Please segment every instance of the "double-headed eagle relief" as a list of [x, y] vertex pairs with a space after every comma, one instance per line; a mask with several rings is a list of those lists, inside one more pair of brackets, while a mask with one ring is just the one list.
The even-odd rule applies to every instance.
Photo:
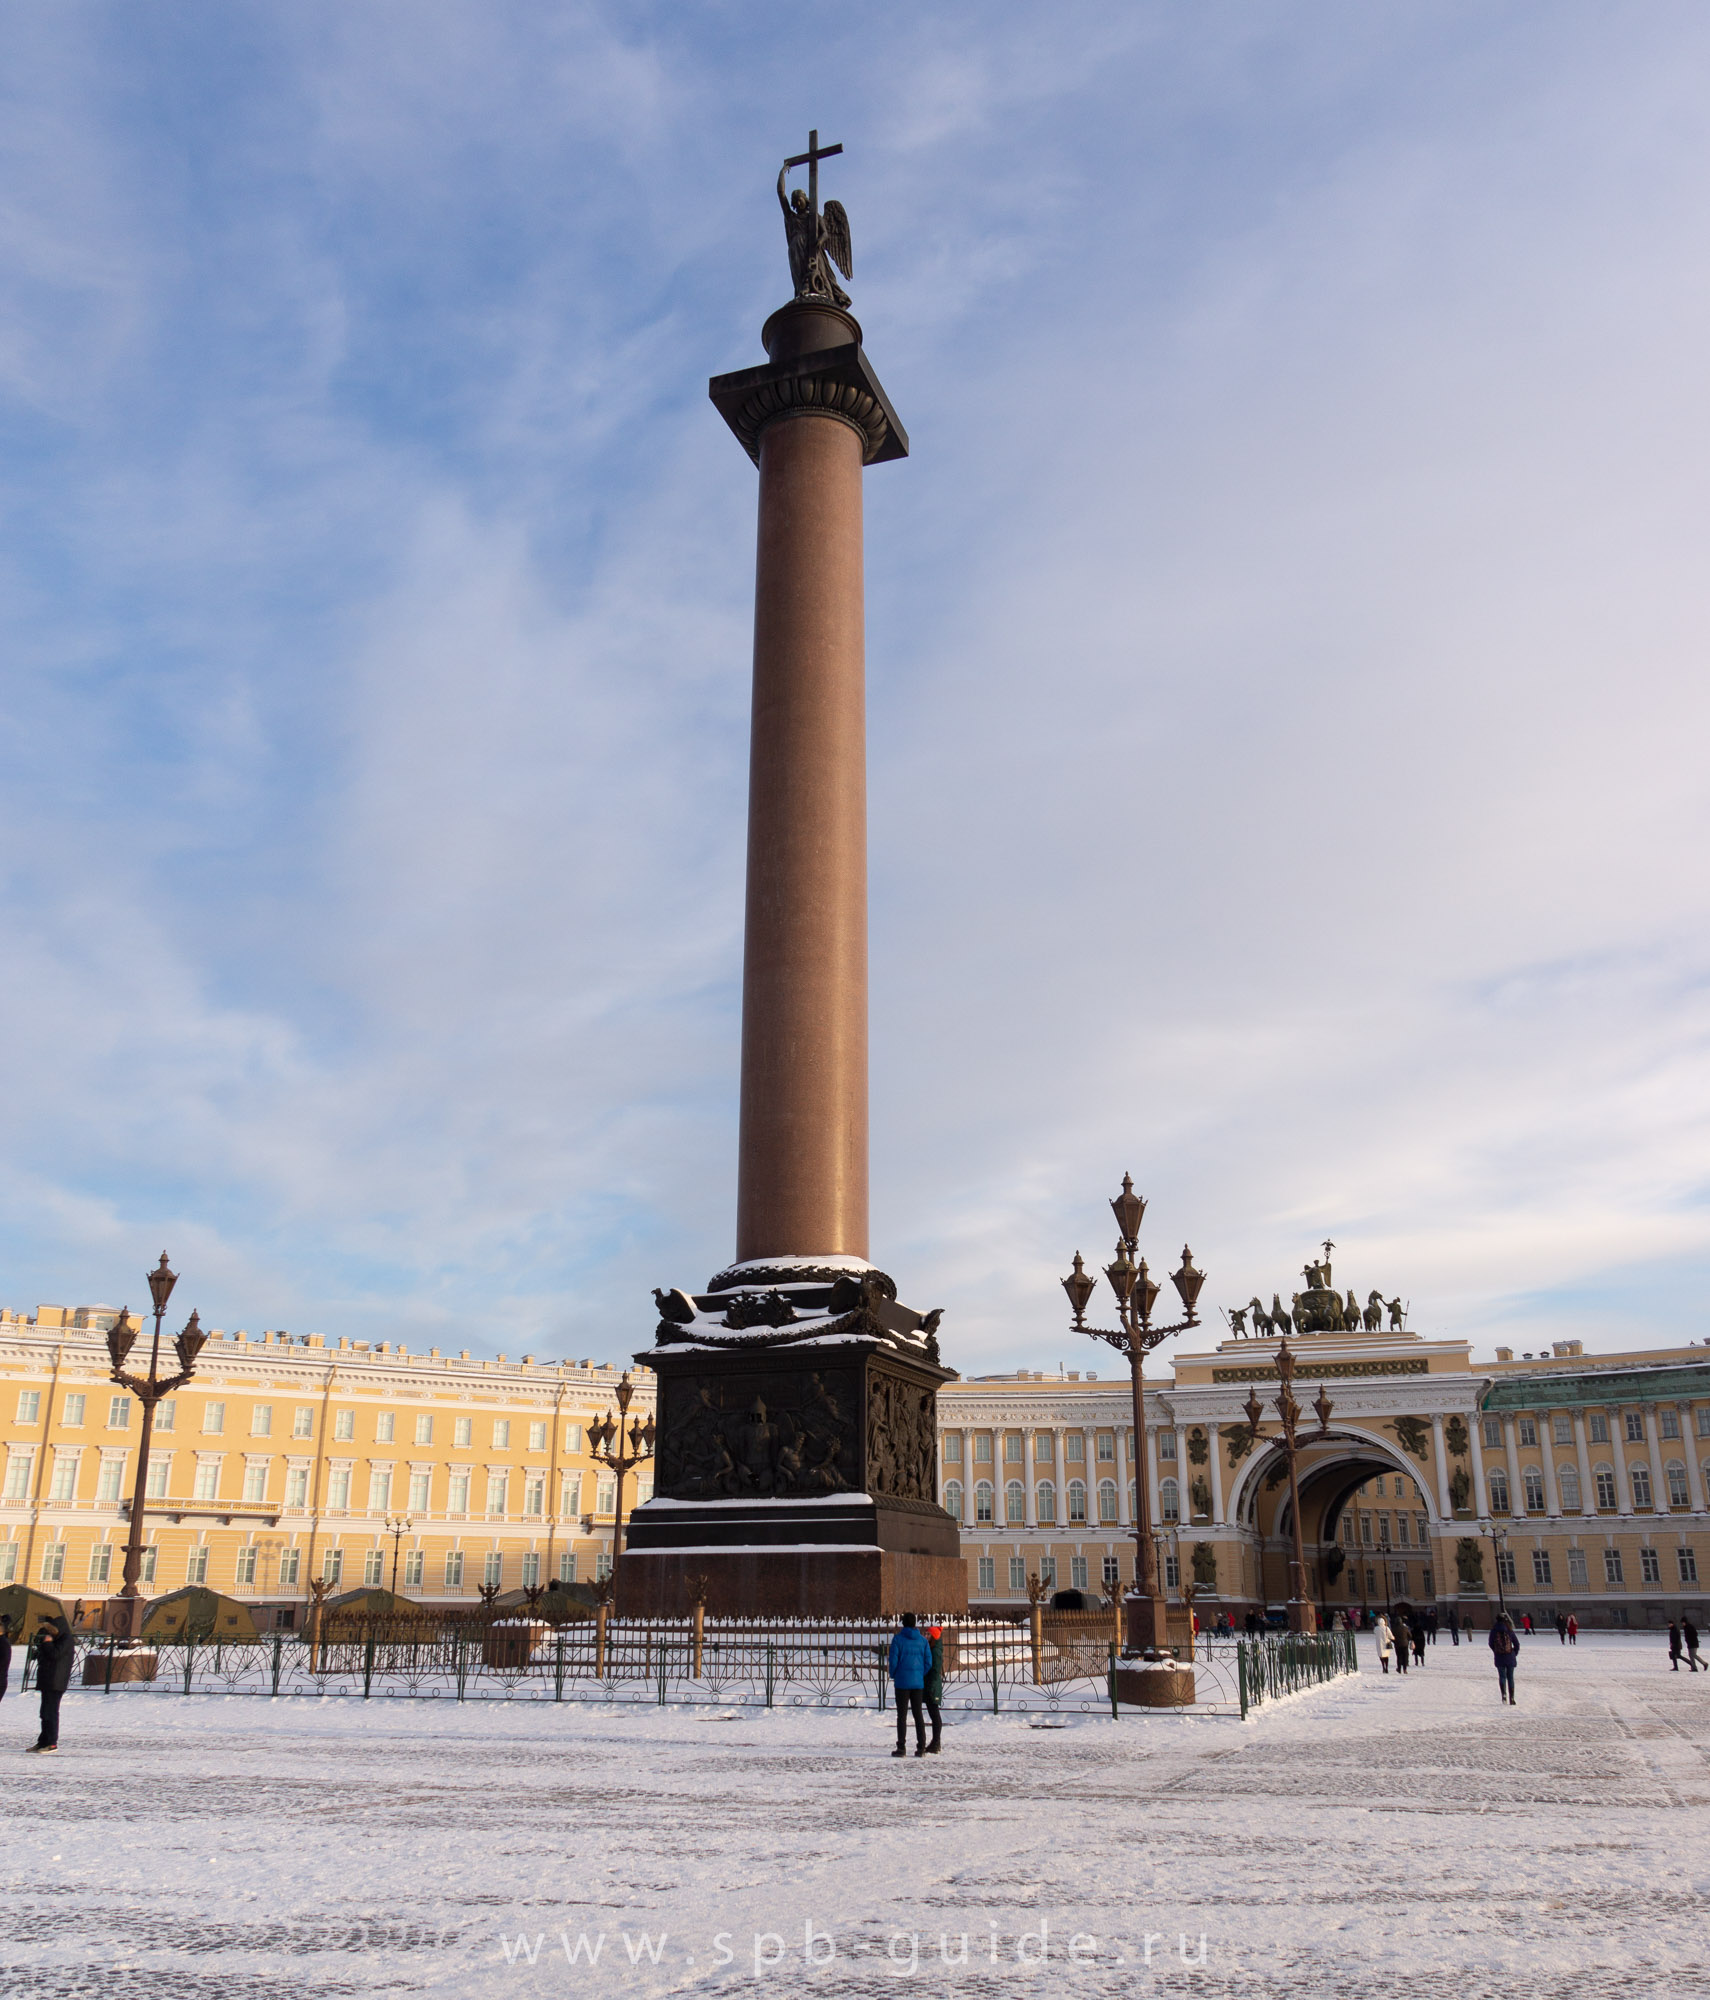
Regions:
[[[833, 264], [848, 278], [852, 278], [852, 247], [847, 215], [839, 201], [828, 201], [821, 212], [818, 197], [818, 162], [843, 152], [840, 144], [821, 149], [814, 129], [807, 153], [787, 159], [780, 171], [776, 190], [784, 218], [795, 300], [824, 301], [846, 309], [851, 303], [832, 275]], [[787, 193], [787, 179], [793, 168], [806, 164], [809, 171], [809, 189]]]

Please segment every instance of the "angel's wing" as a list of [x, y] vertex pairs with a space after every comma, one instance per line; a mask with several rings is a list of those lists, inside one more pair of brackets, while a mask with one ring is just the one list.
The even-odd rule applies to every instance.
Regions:
[[847, 215], [840, 201], [833, 200], [824, 204], [823, 215], [825, 248], [845, 278], [852, 278], [852, 247]]

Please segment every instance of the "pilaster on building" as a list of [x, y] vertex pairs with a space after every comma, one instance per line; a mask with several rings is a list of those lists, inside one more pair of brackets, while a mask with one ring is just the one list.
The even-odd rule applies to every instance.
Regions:
[[[431, 1605], [473, 1604], [483, 1586], [596, 1580], [611, 1562], [615, 1481], [585, 1450], [588, 1425], [612, 1409], [620, 1370], [592, 1360], [492, 1357], [275, 1332], [215, 1334], [157, 1431], [146, 1525], [145, 1593], [203, 1583], [256, 1606], [271, 1624], [300, 1625], [311, 1579], [384, 1586]], [[1296, 1381], [1333, 1398], [1330, 1439], [1301, 1448], [1300, 1475], [1309, 1590], [1321, 1607], [1375, 1609], [1402, 1599], [1485, 1625], [1499, 1600], [1542, 1623], [1570, 1613], [1588, 1628], [1651, 1628], [1685, 1612], [1704, 1622], [1710, 1559], [1710, 1349], [1690, 1346], [1588, 1356], [1574, 1340], [1481, 1362], [1469, 1343], [1404, 1332], [1295, 1335]], [[952, 1382], [938, 1394], [937, 1498], [958, 1523], [972, 1610], [1012, 1615], [1026, 1605], [1028, 1576], [1105, 1598], [1133, 1577], [1136, 1477], [1145, 1476], [1170, 1598], [1192, 1585], [1202, 1623], [1282, 1606], [1292, 1532], [1269, 1421], [1257, 1448], [1245, 1445], [1245, 1398], [1275, 1380], [1276, 1340], [1245, 1338], [1177, 1356], [1147, 1387], [1145, 1435], [1136, 1453], [1127, 1377], [1029, 1370]], [[104, 1335], [113, 1307], [48, 1307], [0, 1316], [0, 1584], [26, 1583], [94, 1612], [120, 1581], [139, 1416], [111, 1381]], [[635, 1412], [652, 1410], [654, 1379], [637, 1369]]]

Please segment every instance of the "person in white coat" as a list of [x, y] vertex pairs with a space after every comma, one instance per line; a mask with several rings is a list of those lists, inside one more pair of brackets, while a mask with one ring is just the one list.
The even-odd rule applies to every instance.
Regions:
[[1388, 1675], [1395, 1642], [1391, 1628], [1385, 1616], [1380, 1612], [1376, 1617], [1374, 1629], [1376, 1634], [1378, 1655], [1384, 1673]]

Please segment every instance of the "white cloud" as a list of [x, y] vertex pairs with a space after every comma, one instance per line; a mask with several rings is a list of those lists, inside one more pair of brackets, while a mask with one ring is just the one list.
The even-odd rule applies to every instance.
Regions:
[[[1565, 1327], [1625, 1345], [1695, 1334], [1705, 1245], [1704, 797], [1706, 193], [1690, 93], [1704, 33], [1684, 18], [1536, 25], [1329, 13], [1310, 26], [1015, 9], [825, 17], [810, 60], [767, 9], [739, 26], [441, 7], [262, 10], [260, 39], [149, 45], [38, 32], [7, 236], [16, 254], [0, 374], [30, 447], [1, 468], [13, 840], [8, 876], [9, 1299], [118, 1294], [167, 1239], [209, 1317], [617, 1353], [647, 1337], [649, 1285], [703, 1278], [729, 1250], [753, 476], [701, 396], [704, 375], [748, 360], [782, 274], [769, 164], [808, 122], [843, 140], [863, 322], [916, 454], [869, 476], [877, 1253], [945, 1323], [959, 1363], [1071, 1360], [1054, 1289], [1071, 1249], [1103, 1250], [1105, 1195], [1133, 1168], [1161, 1269], [1187, 1236], [1226, 1302], [1277, 1289], [1326, 1232], [1351, 1283], [1399, 1289], [1436, 1328]], [[183, 96], [115, 111], [114, 65], [181, 65]], [[881, 78], [851, 59], [878, 36], [896, 51]]]

